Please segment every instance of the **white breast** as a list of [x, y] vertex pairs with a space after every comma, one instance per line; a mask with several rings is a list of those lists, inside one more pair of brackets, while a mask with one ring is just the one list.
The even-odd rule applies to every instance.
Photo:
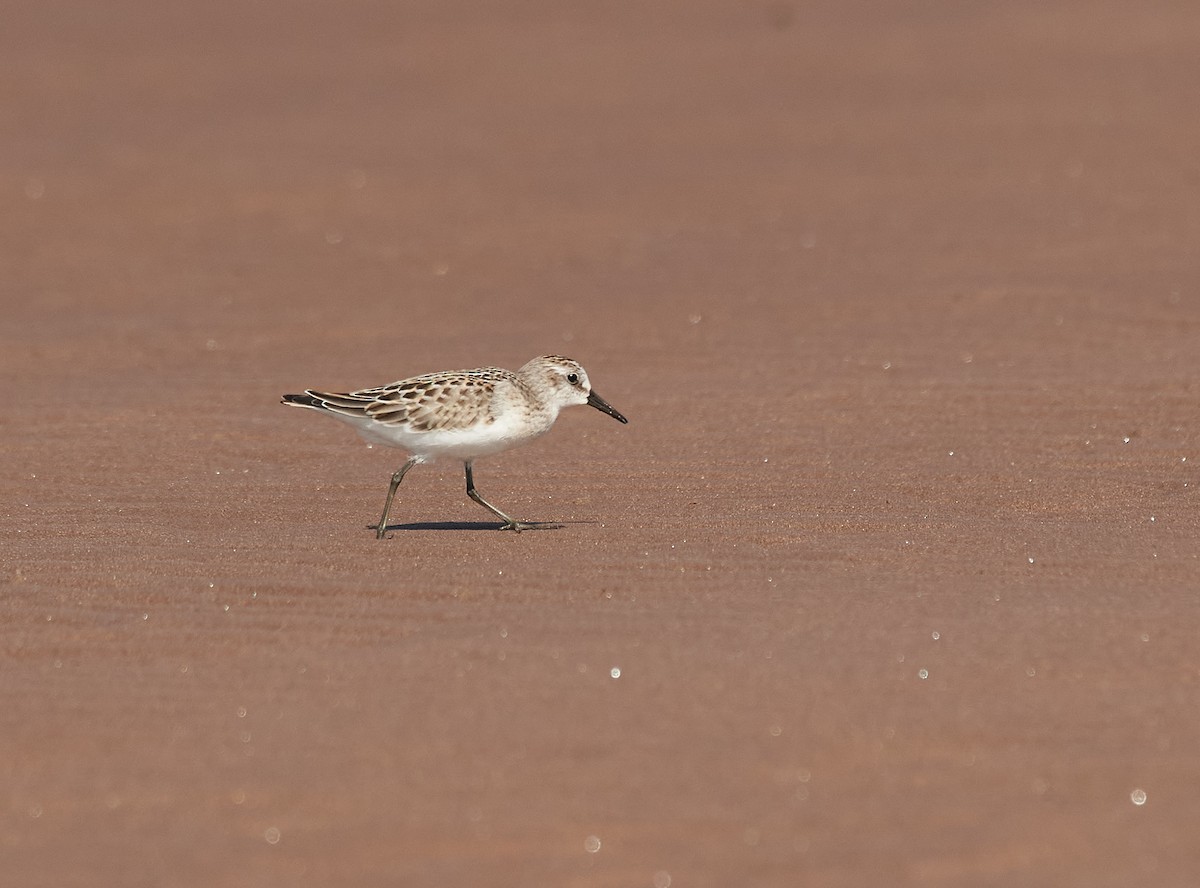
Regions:
[[353, 426], [365, 440], [402, 449], [417, 457], [423, 463], [431, 462], [441, 455], [465, 460], [503, 451], [535, 439], [546, 433], [552, 426], [556, 415], [544, 414], [529, 414], [524, 411], [510, 410], [503, 413], [492, 422], [481, 422], [463, 429], [416, 431], [402, 425], [386, 425], [365, 417], [356, 417], [333, 413], [328, 414]]

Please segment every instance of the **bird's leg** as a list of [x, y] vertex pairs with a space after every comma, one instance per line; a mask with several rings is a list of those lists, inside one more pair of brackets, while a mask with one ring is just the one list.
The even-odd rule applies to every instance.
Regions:
[[506, 522], [501, 529], [510, 529], [517, 533], [534, 525], [520, 523], [486, 501], [476, 490], [473, 479], [472, 462], [468, 460], [464, 462], [465, 468], [467, 493], [470, 498]]
[[394, 473], [391, 480], [382, 515], [376, 528], [377, 539], [383, 539], [387, 528], [390, 509], [396, 491], [406, 473], [417, 463], [417, 457], [410, 457], [402, 467]]

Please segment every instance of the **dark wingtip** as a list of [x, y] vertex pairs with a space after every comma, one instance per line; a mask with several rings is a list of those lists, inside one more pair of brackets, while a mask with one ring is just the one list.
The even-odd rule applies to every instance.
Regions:
[[320, 409], [325, 405], [317, 398], [308, 393], [303, 394], [284, 394], [281, 399], [281, 403], [284, 404], [316, 408]]

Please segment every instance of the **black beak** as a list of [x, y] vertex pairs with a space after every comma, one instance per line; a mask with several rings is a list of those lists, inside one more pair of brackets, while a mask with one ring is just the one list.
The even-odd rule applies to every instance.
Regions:
[[593, 391], [588, 395], [587, 404], [613, 417], [619, 421], [627, 424], [628, 420], [620, 413], [612, 407], [602, 398]]

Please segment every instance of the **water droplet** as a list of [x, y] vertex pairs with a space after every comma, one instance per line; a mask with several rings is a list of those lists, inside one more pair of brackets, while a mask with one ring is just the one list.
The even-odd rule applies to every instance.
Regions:
[[779, 725], [773, 725], [769, 728], [769, 732], [772, 737], [777, 737], [781, 736], [782, 732], [782, 727]]
[[1028, 563], [1030, 564], [1034, 564], [1035, 562], [1035, 558], [1031, 556], [1032, 557], [1028, 557]]
[[585, 839], [584, 848], [588, 853], [597, 853], [601, 847], [601, 841], [596, 835], [590, 835]]
[[1147, 800], [1147, 795], [1145, 791], [1139, 788], [1137, 788], [1131, 792], [1130, 799], [1137, 806], [1141, 806], [1145, 804]]
[[934, 641], [939, 640], [941, 636], [939, 632], [937, 631], [933, 631], [931, 636]]
[[613, 679], [618, 679], [621, 675], [621, 671], [619, 667], [613, 666], [610, 671], [610, 674]]
[[247, 709], [243, 706], [239, 706], [237, 709], [237, 718], [245, 718], [247, 714]]
[[653, 884], [654, 888], [669, 888], [672, 882], [670, 874], [666, 870], [661, 870], [654, 873], [653, 878]]
[[276, 827], [270, 827], [264, 831], [264, 837], [268, 844], [277, 844], [281, 839], [281, 831]]
[[918, 677], [923, 680], [927, 679], [929, 675], [928, 669], [922, 668], [918, 672]]

